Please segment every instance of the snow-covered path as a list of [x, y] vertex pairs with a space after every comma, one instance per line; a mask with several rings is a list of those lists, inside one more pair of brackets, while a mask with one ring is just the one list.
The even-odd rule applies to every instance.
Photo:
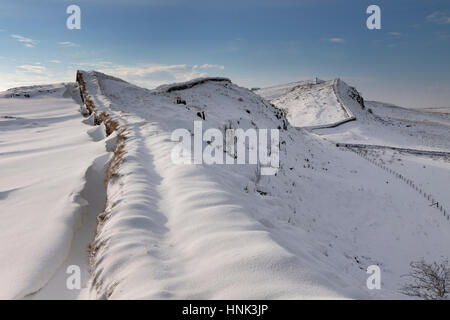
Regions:
[[[60, 266], [47, 284], [40, 290], [29, 298], [36, 299], [88, 299], [89, 296], [86, 284], [90, 278], [90, 268], [88, 259], [89, 251], [89, 245], [94, 238], [97, 224], [97, 215], [104, 210], [106, 198], [106, 189], [104, 184], [106, 165], [111, 155], [105, 153], [94, 160], [87, 170], [85, 176], [85, 184], [80, 194], [80, 198], [86, 205], [79, 214], [81, 219], [79, 226], [74, 234], [68, 256]], [[74, 289], [69, 290], [66, 285], [66, 282], [73, 273], [73, 271], [67, 272], [68, 266], [75, 266], [80, 267], [81, 285], [82, 290]]]

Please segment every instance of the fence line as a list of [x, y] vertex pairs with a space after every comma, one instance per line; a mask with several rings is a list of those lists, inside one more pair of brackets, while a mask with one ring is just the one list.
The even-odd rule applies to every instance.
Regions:
[[336, 143], [337, 146], [340, 147], [354, 148], [363, 149], [388, 149], [401, 152], [410, 153], [410, 154], [427, 155], [445, 157], [450, 157], [450, 152], [441, 151], [425, 150], [406, 148], [396, 147], [392, 146], [376, 145], [365, 144], [345, 143]]
[[361, 146], [356, 149], [350, 146], [346, 146], [347, 148], [368, 161], [384, 170], [404, 182], [421, 195], [427, 200], [431, 202], [430, 206], [440, 211], [446, 219], [450, 221], [449, 212], [444, 208], [440, 202], [435, 199], [432, 195], [424, 191], [410, 179], [407, 178], [401, 174], [390, 168], [370, 158], [365, 154], [361, 150]]

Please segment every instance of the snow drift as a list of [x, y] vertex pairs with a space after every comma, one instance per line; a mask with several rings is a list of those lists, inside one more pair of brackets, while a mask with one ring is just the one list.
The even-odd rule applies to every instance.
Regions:
[[[84, 124], [79, 109], [80, 97], [75, 84], [58, 84], [56, 85], [16, 88], [0, 93], [0, 174], [0, 215], [0, 299], [20, 298], [38, 291], [47, 284], [56, 273], [62, 275], [50, 296], [54, 298], [77, 298], [78, 292], [71, 292], [66, 289], [65, 274], [66, 267], [71, 264], [78, 264], [83, 269], [83, 277], [86, 281], [89, 275], [86, 247], [93, 238], [94, 233], [85, 233], [86, 221], [95, 216], [103, 210], [104, 198], [101, 191], [103, 185], [101, 180], [94, 201], [102, 203], [96, 212], [89, 212], [87, 208], [91, 204], [84, 191], [90, 177], [89, 170], [96, 158], [105, 154], [104, 141], [95, 142], [89, 134], [94, 127]], [[72, 241], [79, 230], [88, 237], [77, 242]], [[101, 177], [104, 168], [99, 168]]]

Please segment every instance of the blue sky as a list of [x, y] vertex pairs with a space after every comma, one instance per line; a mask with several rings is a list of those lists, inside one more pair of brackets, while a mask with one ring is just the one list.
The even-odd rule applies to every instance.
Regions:
[[[215, 75], [226, 76], [239, 85], [250, 87], [262, 87], [315, 77], [328, 78], [340, 77], [358, 88], [367, 99], [386, 101], [409, 107], [450, 107], [450, 0], [244, 0], [237, 1], [195, 0], [86, 0], [76, 1], [54, 0], [0, 0], [0, 89], [21, 85], [67, 81], [73, 81], [76, 69], [97, 69], [149, 88], [165, 83], [187, 80], [198, 76]], [[381, 6], [382, 30], [367, 30], [366, 25], [366, 9], [371, 3]], [[81, 30], [66, 29], [66, 9], [71, 3], [81, 7]]]

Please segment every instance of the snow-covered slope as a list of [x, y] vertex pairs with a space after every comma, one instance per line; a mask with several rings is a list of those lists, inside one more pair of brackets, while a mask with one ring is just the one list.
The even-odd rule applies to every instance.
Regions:
[[[95, 228], [95, 216], [103, 210], [104, 198], [102, 196], [104, 165], [108, 159], [103, 142], [93, 140], [101, 140], [104, 135], [100, 126], [96, 128], [84, 123], [79, 110], [79, 94], [75, 84], [59, 84], [55, 85], [17, 88], [0, 93], [0, 280], [0, 299], [21, 298], [37, 291], [46, 285], [54, 276], [59, 275], [59, 279], [53, 282], [55, 291], [51, 297], [56, 298], [76, 298], [79, 292], [66, 290], [66, 267], [75, 263], [81, 267], [84, 283], [88, 277], [88, 263], [86, 253], [86, 247], [93, 237]], [[99, 186], [93, 199], [86, 194], [87, 187], [93, 184]]]
[[287, 113], [287, 118], [291, 124], [296, 127], [309, 128], [328, 127], [332, 127], [354, 119], [353, 115], [340, 100], [340, 98], [336, 91], [337, 87], [337, 80], [325, 81], [316, 81], [318, 80], [301, 83], [289, 84], [279, 87], [263, 89], [255, 92], [265, 98], [270, 100], [273, 104]]
[[287, 118], [292, 125], [298, 128], [313, 129], [315, 133], [338, 143], [352, 143], [380, 145], [403, 148], [443, 151], [450, 151], [450, 140], [448, 134], [450, 127], [450, 117], [448, 113], [428, 112], [403, 108], [384, 103], [364, 100], [357, 90], [339, 79], [327, 81], [311, 81], [304, 83], [293, 83], [265, 89], [261, 89], [256, 92], [287, 113]]
[[448, 108], [430, 108], [416, 109], [424, 112], [437, 113], [446, 114], [450, 114], [450, 107], [446, 107]]
[[354, 115], [357, 120], [334, 128], [315, 130], [314, 132], [330, 140], [341, 143], [357, 143], [398, 147], [415, 149], [445, 151], [450, 151], [450, 114], [429, 113], [398, 107], [377, 102], [368, 102], [360, 103], [354, 98], [357, 92], [354, 88], [350, 87], [344, 82], [339, 79], [337, 87], [338, 89], [338, 94], [343, 102]]
[[[83, 78], [91, 85], [89, 95], [127, 130], [122, 164], [109, 183], [107, 210], [101, 215], [96, 239], [93, 243], [91, 297], [116, 299], [125, 298], [340, 298], [400, 297], [397, 291], [403, 273], [408, 271], [410, 261], [424, 257], [429, 260], [449, 255], [449, 248], [441, 244], [450, 241], [449, 223], [412, 190], [382, 170], [354, 154], [337, 148], [333, 144], [287, 125], [282, 113], [256, 95], [225, 80], [202, 80], [174, 86], [166, 86], [150, 91], [92, 72], [83, 72]], [[171, 151], [175, 144], [170, 138], [172, 131], [181, 128], [192, 130], [194, 120], [202, 121], [203, 128], [280, 128], [280, 169], [276, 176], [261, 176], [257, 165], [176, 165], [171, 162]], [[383, 269], [383, 290], [375, 292], [366, 289], [366, 267], [376, 263]]]
[[293, 82], [289, 83], [255, 90], [254, 92], [262, 97], [267, 100], [271, 100], [276, 99], [285, 94], [299, 87], [307, 85], [312, 85], [321, 83], [324, 81], [317, 78], [313, 80], [305, 80]]
[[[370, 298], [405, 298], [398, 291], [411, 261], [423, 258], [433, 261], [450, 256], [450, 222], [405, 182], [347, 148], [337, 148], [336, 143], [314, 131], [300, 130], [290, 125], [283, 112], [256, 94], [221, 78], [205, 78], [148, 90], [97, 72], [80, 72], [78, 77], [85, 106], [95, 113], [85, 119], [85, 123], [104, 123], [91, 129], [82, 123], [82, 117], [72, 99], [60, 99], [63, 89], [54, 97], [17, 98], [21, 104], [10, 104], [17, 99], [1, 99], [2, 115], [16, 116], [17, 110], [27, 113], [32, 106], [45, 118], [49, 136], [29, 132], [39, 144], [64, 146], [65, 158], [56, 154], [54, 162], [46, 160], [53, 154], [41, 153], [45, 158], [34, 158], [38, 153], [19, 144], [15, 148], [0, 137], [0, 155], [7, 153], [5, 175], [10, 178], [1, 184], [1, 201], [26, 219], [26, 224], [11, 218], [3, 228], [9, 237], [28, 234], [45, 239], [41, 244], [31, 243], [22, 252], [15, 243], [1, 246], [1, 261], [29, 262], [27, 269], [18, 272], [4, 263], [1, 268], [8, 276], [1, 279], [9, 284], [0, 288], [3, 298], [19, 297], [37, 290], [35, 298], [67, 297], [117, 299], [229, 299]], [[280, 166], [276, 175], [261, 175], [261, 166], [252, 164], [176, 164], [172, 162], [172, 150], [178, 144], [170, 139], [175, 129], [186, 129], [194, 134], [194, 121], [200, 121], [204, 129], [279, 129]], [[368, 112], [367, 123], [374, 114], [362, 108], [360, 97], [353, 88], [335, 81], [310, 85], [316, 97], [322, 84], [321, 100], [341, 103], [357, 116], [357, 120], [340, 126], [335, 129], [358, 123], [358, 115]], [[89, 256], [90, 276], [86, 291], [66, 293], [64, 273], [65, 263], [82, 264]], [[82, 205], [90, 218], [98, 212], [106, 200], [106, 207], [97, 216], [96, 230], [85, 230], [96, 225], [89, 218], [70, 243], [73, 217], [81, 205], [73, 204], [72, 196]], [[442, 175], [439, 181], [422, 174], [416, 178], [427, 188], [427, 184], [444, 183], [449, 170], [449, 163], [437, 162], [429, 172]], [[44, 189], [21, 188], [15, 197], [14, 177], [23, 173], [34, 175]], [[382, 271], [382, 290], [368, 290], [366, 269], [370, 265], [379, 265]], [[16, 141], [22, 141], [28, 127], [24, 124], [6, 132]], [[64, 112], [62, 127], [49, 120], [51, 112]], [[46, 219], [47, 224], [28, 222], [33, 212]], [[105, 143], [107, 151], [114, 151], [111, 162], [105, 167]], [[57, 176], [64, 184], [49, 185]], [[38, 172], [30, 161], [39, 161], [40, 168]], [[213, 141], [202, 142], [203, 150], [211, 145]], [[221, 150], [215, 149], [226, 157], [235, 156]], [[107, 183], [106, 197], [103, 187], [104, 175]], [[60, 199], [58, 208], [50, 199]], [[111, 135], [105, 137], [105, 126]], [[23, 238], [22, 245], [31, 239]], [[324, 103], [317, 106], [325, 110]]]
[[285, 125], [278, 111], [247, 90], [238, 87], [225, 80], [218, 81], [202, 80], [189, 84], [185, 90], [175, 90], [178, 86], [166, 86], [150, 91], [109, 79], [98, 73], [82, 73], [87, 83], [97, 82], [101, 92], [91, 87], [93, 100], [108, 104], [110, 114], [119, 116], [126, 130], [126, 153], [116, 178], [111, 181], [108, 190], [108, 206], [94, 245], [93, 295], [97, 297], [120, 298], [228, 298], [338, 297], [321, 274], [310, 268], [272, 239], [268, 230], [276, 220], [282, 219], [282, 225], [288, 225], [289, 212], [281, 213], [281, 217], [272, 216], [263, 207], [253, 210], [250, 203], [263, 198], [259, 185], [260, 176], [256, 165], [174, 165], [171, 160], [171, 151], [175, 144], [170, 139], [172, 131], [179, 128], [193, 129], [193, 120], [203, 120], [198, 114], [204, 115], [204, 130], [210, 128], [241, 127], [280, 128]]

